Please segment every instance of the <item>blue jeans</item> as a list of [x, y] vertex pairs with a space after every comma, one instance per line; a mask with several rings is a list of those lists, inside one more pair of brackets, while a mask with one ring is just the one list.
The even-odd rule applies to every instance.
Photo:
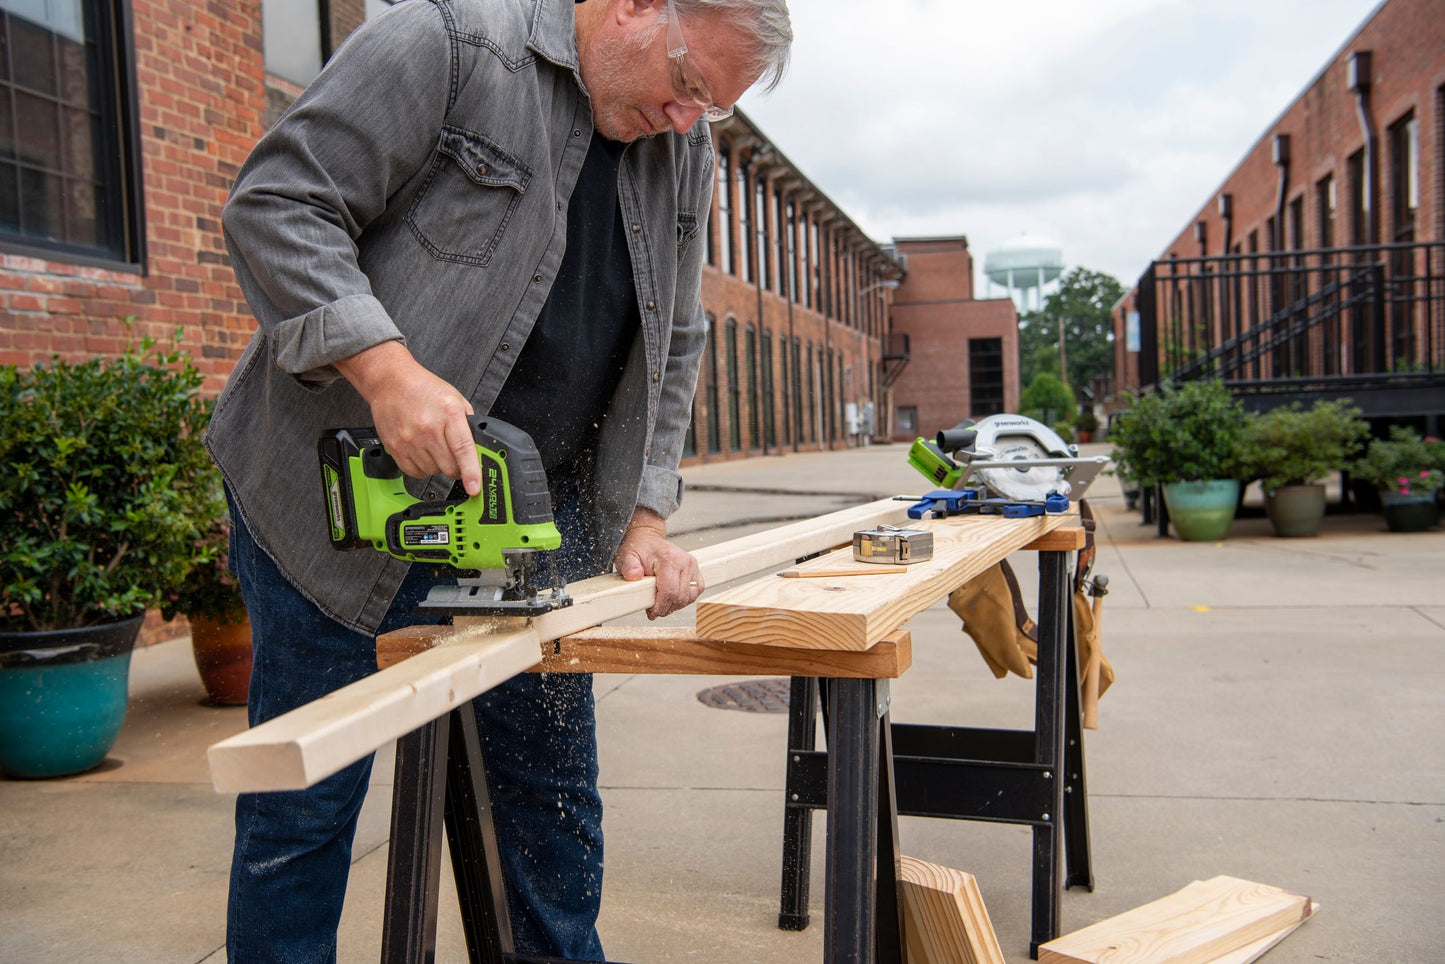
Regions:
[[[601, 902], [602, 833], [591, 675], [531, 674], [517, 676], [475, 700], [516, 950], [529, 954], [591, 960], [604, 959], [595, 924]], [[336, 960], [336, 933], [349, 872], [357, 820], [370, 780], [371, 756], [302, 791], [238, 795], [227, 926], [227, 951], [231, 962], [326, 962]], [[238, 576], [252, 624], [254, 656], [248, 715], [253, 726], [376, 672], [375, 638], [352, 631], [324, 615], [286, 580], [266, 553], [257, 546], [232, 505], [231, 564]], [[413, 566], [379, 631], [383, 633], [420, 621], [411, 609], [438, 581], [425, 566]], [[568, 581], [596, 572], [588, 545], [576, 545], [576, 534], [585, 531], [571, 499], [557, 517], [565, 537], [561, 561]]]

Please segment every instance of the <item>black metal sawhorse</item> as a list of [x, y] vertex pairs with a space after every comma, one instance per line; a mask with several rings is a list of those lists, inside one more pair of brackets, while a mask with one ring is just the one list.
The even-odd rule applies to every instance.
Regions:
[[[476, 715], [468, 703], [400, 738], [397, 743], [381, 960], [386, 964], [421, 964], [434, 961], [444, 827], [449, 844], [469, 959], [474, 964], [547, 964], [548, 959], [518, 955], [513, 949]], [[821, 769], [829, 815], [827, 841], [825, 964], [900, 964], [902, 957], [902, 918], [896, 883], [899, 860], [887, 679], [849, 678], [821, 680], [832, 708], [833, 751]]]
[[449, 845], [469, 960], [473, 964], [550, 964], [551, 959], [516, 954], [513, 944], [475, 712], [469, 702], [397, 740], [381, 961], [385, 964], [429, 964], [435, 957], [443, 825]]
[[[1072, 643], [1069, 573], [1070, 551], [1039, 552], [1040, 589], [1034, 730], [1008, 730], [892, 724], [880, 744], [883, 770], [894, 772], [896, 814], [1025, 824], [1033, 827], [1033, 874], [1030, 954], [1036, 957], [1038, 946], [1058, 936], [1060, 885], [1093, 888], [1080, 706], [1077, 652]], [[779, 927], [796, 931], [808, 927], [808, 876], [812, 811], [829, 807], [834, 789], [830, 776], [845, 751], [838, 694], [820, 689], [816, 680], [794, 676], [791, 689]], [[828, 750], [816, 750], [816, 709], [823, 702]], [[1061, 877], [1061, 856], [1066, 859], [1067, 872]]]

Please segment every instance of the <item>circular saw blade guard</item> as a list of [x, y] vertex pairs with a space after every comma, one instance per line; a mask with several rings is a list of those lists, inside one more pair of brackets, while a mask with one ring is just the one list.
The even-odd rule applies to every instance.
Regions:
[[1108, 458], [1080, 458], [1056, 432], [1036, 420], [1021, 415], [1001, 414], [987, 417], [970, 426], [977, 433], [973, 447], [953, 454], [966, 465], [965, 479], [977, 480], [998, 497], [1025, 502], [1043, 501], [1051, 492], [1078, 499]]

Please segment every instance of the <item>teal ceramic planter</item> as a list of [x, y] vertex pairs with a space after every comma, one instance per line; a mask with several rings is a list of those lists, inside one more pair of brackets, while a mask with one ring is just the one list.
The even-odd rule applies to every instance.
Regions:
[[36, 633], [0, 633], [0, 770], [9, 777], [44, 778], [79, 773], [99, 765], [116, 740], [126, 713], [130, 658], [144, 615], [117, 622], [70, 630]]
[[1237, 479], [1167, 483], [1162, 486], [1164, 499], [1169, 512], [1170, 521], [1183, 541], [1216, 541], [1224, 538], [1235, 515], [1239, 501], [1240, 484]]

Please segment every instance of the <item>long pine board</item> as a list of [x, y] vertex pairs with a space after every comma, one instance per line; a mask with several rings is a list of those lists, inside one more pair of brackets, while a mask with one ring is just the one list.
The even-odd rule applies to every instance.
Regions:
[[1040, 945], [1038, 964], [1208, 964], [1260, 942], [1268, 946], [1267, 938], [1293, 928], [1314, 912], [1310, 898], [1275, 887], [1220, 875], [1205, 881], [1195, 881], [1177, 892]]
[[[909, 565], [903, 574], [858, 575], [841, 578], [755, 580], [698, 602], [696, 626], [700, 636], [778, 647], [794, 646], [813, 649], [866, 650], [955, 588], [1058, 527], [1078, 522], [1076, 516], [1050, 515], [1019, 519], [971, 515], [909, 524], [933, 531], [934, 548], [931, 560]], [[799, 570], [861, 568], [867, 564], [853, 563], [851, 545], [798, 566]]]
[[[528, 626], [516, 620], [460, 619], [445, 643], [210, 747], [207, 756], [215, 789], [219, 792], [259, 792], [306, 788], [538, 663], [543, 643], [649, 608], [656, 597], [653, 578], [628, 583], [613, 573], [569, 585], [574, 605], [538, 617]], [[707, 585], [718, 585], [848, 542], [856, 529], [906, 522], [906, 503], [887, 498], [694, 551]]]

